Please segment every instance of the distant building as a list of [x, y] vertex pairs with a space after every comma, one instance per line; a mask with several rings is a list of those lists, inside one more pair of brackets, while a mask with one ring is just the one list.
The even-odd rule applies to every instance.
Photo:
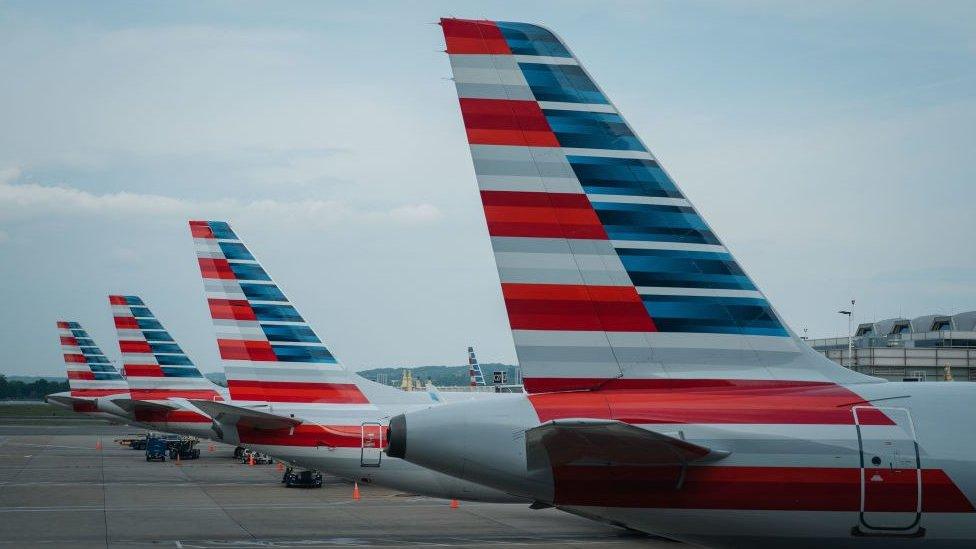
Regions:
[[807, 340], [811, 346], [836, 362], [863, 373], [895, 381], [976, 381], [976, 310], [952, 315], [927, 315], [912, 319], [896, 318], [857, 325], [853, 340], [853, 356], [848, 355], [848, 336]]

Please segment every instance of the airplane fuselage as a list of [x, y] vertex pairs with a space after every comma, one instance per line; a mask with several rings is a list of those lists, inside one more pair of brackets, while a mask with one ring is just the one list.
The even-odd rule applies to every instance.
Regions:
[[[976, 383], [870, 383], [847, 386], [788, 382], [733, 383], [727, 387], [697, 379], [681, 388], [672, 383], [657, 391], [650, 382], [644, 388], [514, 396], [508, 401], [486, 401], [433, 409], [406, 415], [406, 460], [588, 517], [689, 542], [717, 547], [768, 546], [822, 547], [827, 544], [890, 547], [922, 539], [929, 546], [972, 546], [976, 539], [976, 442], [971, 431], [948, 428], [950, 420], [965, 417], [976, 402]], [[700, 465], [651, 467], [585, 462], [542, 470], [527, 465], [525, 431], [553, 419], [607, 417], [728, 453], [726, 458]]]
[[278, 415], [299, 417], [305, 422], [292, 429], [263, 430], [237, 426], [220, 425], [224, 442], [239, 444], [297, 465], [322, 471], [356, 482], [372, 483], [407, 492], [433, 497], [495, 502], [526, 502], [524, 498], [433, 471], [383, 454], [386, 443], [386, 426], [391, 416], [409, 410], [428, 408], [430, 403], [405, 406], [401, 404], [395, 406], [369, 405], [355, 408], [275, 405], [262, 408]]

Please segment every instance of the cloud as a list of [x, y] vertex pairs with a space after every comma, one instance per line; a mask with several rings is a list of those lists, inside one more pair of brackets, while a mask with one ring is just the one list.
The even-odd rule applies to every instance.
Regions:
[[390, 210], [389, 214], [391, 218], [404, 222], [415, 223], [422, 223], [435, 220], [441, 217], [441, 213], [439, 209], [430, 204], [419, 204], [415, 205], [407, 205], [398, 207]]
[[4, 185], [12, 182], [19, 178], [21, 174], [21, 168], [14, 166], [9, 167], [0, 168], [0, 185]]
[[0, 172], [0, 222], [23, 221], [49, 216], [65, 217], [95, 215], [106, 218], [141, 219], [181, 217], [188, 218], [226, 218], [233, 217], [266, 218], [281, 221], [295, 221], [318, 227], [349, 223], [383, 224], [421, 224], [434, 222], [442, 216], [437, 206], [427, 203], [398, 205], [385, 209], [363, 209], [338, 200], [311, 199], [292, 201], [269, 199], [246, 201], [230, 198], [207, 201], [180, 199], [161, 195], [124, 192], [97, 194], [67, 186], [48, 186], [34, 183], [14, 184], [10, 182], [17, 174], [9, 171]]

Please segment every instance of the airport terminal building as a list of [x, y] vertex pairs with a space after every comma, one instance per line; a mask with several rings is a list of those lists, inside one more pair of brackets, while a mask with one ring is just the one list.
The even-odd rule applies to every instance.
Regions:
[[812, 347], [836, 362], [860, 372], [894, 381], [976, 381], [976, 310], [952, 315], [927, 315], [912, 319], [896, 318], [858, 325], [853, 336], [853, 357], [848, 354], [848, 337], [839, 337], [808, 340]]

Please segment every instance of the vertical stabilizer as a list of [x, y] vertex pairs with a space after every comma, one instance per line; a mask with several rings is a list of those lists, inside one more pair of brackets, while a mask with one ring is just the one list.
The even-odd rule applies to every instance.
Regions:
[[473, 347], [469, 346], [468, 349], [468, 361], [470, 381], [470, 386], [474, 387], [477, 386], [485, 386], [486, 384], [484, 376], [475, 354]]
[[548, 29], [527, 23], [444, 19], [442, 25], [513, 336], [528, 392], [597, 388], [619, 378], [632, 386], [637, 380], [700, 379], [773, 379], [807, 381], [858, 382], [872, 380], [830, 362], [792, 334], [755, 284], [566, 45]]
[[162, 400], [170, 398], [221, 400], [219, 387], [204, 376], [141, 299], [137, 296], [111, 295], [109, 300], [117, 331], [119, 347], [122, 355], [123, 367], [134, 400]]
[[71, 397], [84, 397], [125, 396], [129, 391], [126, 381], [78, 322], [58, 321], [57, 326], [66, 367]]
[[190, 227], [205, 288], [207, 300], [216, 331], [219, 353], [224, 364], [231, 397], [235, 401], [339, 404], [360, 405], [368, 404], [368, 400], [359, 387], [365, 380], [349, 373], [337, 360], [226, 222], [218, 221], [190, 221]]

